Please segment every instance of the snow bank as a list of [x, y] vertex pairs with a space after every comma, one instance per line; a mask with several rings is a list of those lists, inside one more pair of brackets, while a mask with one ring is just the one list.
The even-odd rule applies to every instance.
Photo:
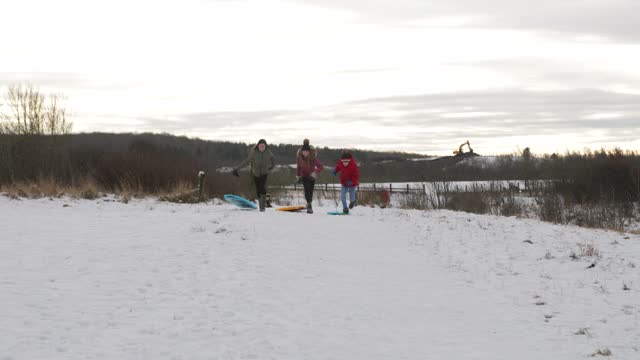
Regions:
[[142, 359], [579, 359], [608, 348], [616, 359], [640, 359], [640, 275], [640, 240], [639, 236], [551, 225], [535, 221], [438, 211], [356, 208], [350, 216], [330, 217], [319, 207], [314, 214], [244, 211], [225, 204], [178, 205], [146, 200], [124, 204], [112, 201], [30, 200], [15, 201], [0, 197], [0, 214], [3, 226], [0, 238], [0, 353], [7, 359], [82, 359], [93, 358]]

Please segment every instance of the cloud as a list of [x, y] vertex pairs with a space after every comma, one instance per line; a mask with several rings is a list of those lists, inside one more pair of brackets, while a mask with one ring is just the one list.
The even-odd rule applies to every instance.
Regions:
[[[598, 35], [619, 41], [640, 43], [640, 31], [637, 16], [640, 12], [640, 2], [633, 0], [607, 0], [573, 1], [541, 0], [535, 2], [520, 0], [488, 0], [484, 1], [470, 0], [451, 1], [447, 0], [397, 0], [392, 2], [360, 0], [290, 0], [290, 1], [323, 7], [347, 10], [359, 15], [362, 22], [384, 22], [392, 24], [420, 26], [422, 21], [428, 28], [436, 19], [461, 19], [457, 21], [448, 21], [454, 26], [494, 28], [529, 29], [577, 34]], [[435, 21], [435, 24], [446, 24], [447, 21]]]
[[118, 91], [132, 88], [138, 86], [144, 86], [146, 82], [139, 80], [115, 80], [106, 75], [65, 72], [0, 72], [0, 90], [13, 85], [32, 85], [44, 91], [58, 91], [71, 92], [89, 90], [94, 91], [98, 90], [103, 91]]
[[89, 86], [91, 82], [89, 79], [81, 74], [71, 73], [45, 72], [31, 72], [27, 73], [11, 72], [0, 72], [0, 88], [5, 88], [12, 85], [29, 84], [36, 84], [40, 87], [60, 87], [64, 88], [83, 87]]
[[[606, 62], [593, 59], [589, 61], [569, 60], [562, 60], [550, 58], [523, 56], [472, 62], [463, 62], [452, 64], [459, 66], [493, 71], [509, 75], [520, 80], [523, 87], [541, 85], [561, 87], [602, 89], [615, 86], [626, 86], [633, 88], [640, 89], [640, 73], [634, 68], [627, 68], [623, 62], [616, 64], [617, 54], [609, 54]], [[631, 55], [620, 54], [621, 60], [629, 59]], [[607, 64], [604, 68], [602, 63]]]
[[371, 69], [366, 68], [362, 69], [352, 69], [336, 71], [335, 73], [338, 74], [344, 74], [363, 73], [367, 73], [386, 72], [391, 71], [398, 70], [398, 68], [379, 68]]
[[[23, 72], [0, 74], [0, 86], [27, 81], [47, 92], [62, 92], [69, 98], [78, 130], [161, 131], [213, 139], [251, 141], [267, 136], [277, 142], [297, 142], [306, 135], [329, 146], [350, 146], [445, 153], [467, 138], [475, 139], [474, 148], [494, 152], [509, 151], [525, 142], [552, 150], [559, 146], [577, 148], [607, 144], [632, 144], [628, 139], [638, 134], [638, 97], [627, 94], [640, 94], [640, 46], [610, 42], [640, 41], [640, 32], [635, 18], [640, 6], [636, 0], [527, 1], [517, 0], [409, 0], [385, 1], [351, 0], [218, 1], [154, 2], [147, 0], [134, 5], [118, 0], [118, 5], [99, 10], [79, 0], [63, 0], [64, 6], [48, 4], [44, 9], [63, 18], [40, 11], [38, 25], [7, 39], [2, 48], [17, 56], [0, 58], [3, 69]], [[110, 14], [120, 16], [121, 6], [128, 8], [116, 28], [105, 26]], [[28, 13], [31, 5], [14, 1], [12, 13]], [[40, 42], [38, 47], [25, 46], [40, 40], [43, 28], [54, 41]], [[155, 12], [140, 27], [140, 17], [151, 9]], [[46, 66], [49, 72], [24, 72]], [[8, 30], [18, 22], [0, 22]], [[56, 54], [42, 63], [40, 54]]]
[[238, 112], [209, 112], [186, 114], [171, 120], [151, 117], [141, 118], [138, 131], [170, 132], [211, 139], [254, 142], [258, 138], [269, 138], [270, 142], [297, 143], [307, 136], [320, 146], [349, 147], [445, 154], [468, 138], [479, 152], [506, 153], [529, 145], [538, 152], [564, 151], [569, 148], [573, 149], [624, 146], [630, 147], [640, 135], [640, 96], [592, 90], [548, 91], [503, 90], [499, 91], [376, 98], [298, 111]]

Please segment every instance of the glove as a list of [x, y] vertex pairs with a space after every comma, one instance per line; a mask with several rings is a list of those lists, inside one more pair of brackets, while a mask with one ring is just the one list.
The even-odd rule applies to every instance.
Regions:
[[296, 176], [296, 182], [299, 184], [303, 183], [303, 178], [299, 176]]
[[310, 177], [314, 179], [314, 181], [317, 177], [317, 176], [316, 172], [312, 172], [310, 175]]
[[335, 176], [337, 175], [337, 171], [335, 169], [332, 171], [332, 175]]
[[354, 184], [353, 183], [351, 180], [347, 180], [346, 183], [347, 186], [350, 187]]
[[237, 177], [239, 177], [239, 174], [237, 169], [233, 169], [232, 174]]

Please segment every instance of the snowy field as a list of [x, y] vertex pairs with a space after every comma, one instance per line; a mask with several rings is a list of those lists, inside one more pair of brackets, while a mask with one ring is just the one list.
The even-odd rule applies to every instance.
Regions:
[[140, 199], [124, 205], [109, 198], [96, 201], [54, 200], [11, 200], [0, 196], [0, 359], [366, 359], [585, 359], [599, 352], [613, 359], [640, 359], [640, 236], [542, 223], [537, 221], [441, 211], [416, 211], [357, 207], [350, 216], [331, 217], [323, 213], [334, 208], [316, 209], [316, 214], [244, 211], [225, 204], [179, 205]]

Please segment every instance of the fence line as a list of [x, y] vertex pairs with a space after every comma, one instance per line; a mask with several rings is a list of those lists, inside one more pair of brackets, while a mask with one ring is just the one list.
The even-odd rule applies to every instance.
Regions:
[[[401, 186], [390, 184], [366, 184], [357, 186], [358, 191], [370, 191], [374, 192], [383, 191], [388, 191], [390, 194], [397, 193], [411, 194], [409, 193], [423, 194], [427, 194], [427, 184], [432, 184], [428, 187], [433, 189], [433, 184], [439, 184], [446, 183], [450, 185], [449, 190], [452, 192], [463, 192], [486, 191], [490, 190], [499, 191], [512, 191], [516, 192], [527, 191], [532, 191], [546, 186], [546, 182], [537, 180], [523, 181], [498, 181], [492, 182], [488, 181], [478, 182], [467, 182], [463, 185], [456, 182], [435, 182], [408, 184]], [[325, 183], [323, 184], [316, 184], [316, 189], [328, 191], [331, 190], [337, 190], [341, 188], [341, 184], [337, 183]], [[303, 186], [299, 184], [289, 185], [269, 186], [269, 188], [285, 190], [296, 190], [303, 189]]]
[[[388, 191], [391, 193], [426, 193], [426, 186], [422, 183], [419, 188], [415, 187], [412, 188], [409, 184], [400, 187], [398, 186], [394, 187], [391, 183], [388, 186], [384, 185], [373, 184], [371, 185], [358, 185], [357, 188], [358, 191]], [[337, 190], [341, 189], [341, 184], [332, 184], [327, 183], [323, 184], [316, 184], [316, 190], [322, 189], [326, 191], [332, 190]], [[269, 186], [270, 188], [292, 190], [299, 190], [303, 189], [303, 186], [298, 184], [293, 184], [295, 185]]]

